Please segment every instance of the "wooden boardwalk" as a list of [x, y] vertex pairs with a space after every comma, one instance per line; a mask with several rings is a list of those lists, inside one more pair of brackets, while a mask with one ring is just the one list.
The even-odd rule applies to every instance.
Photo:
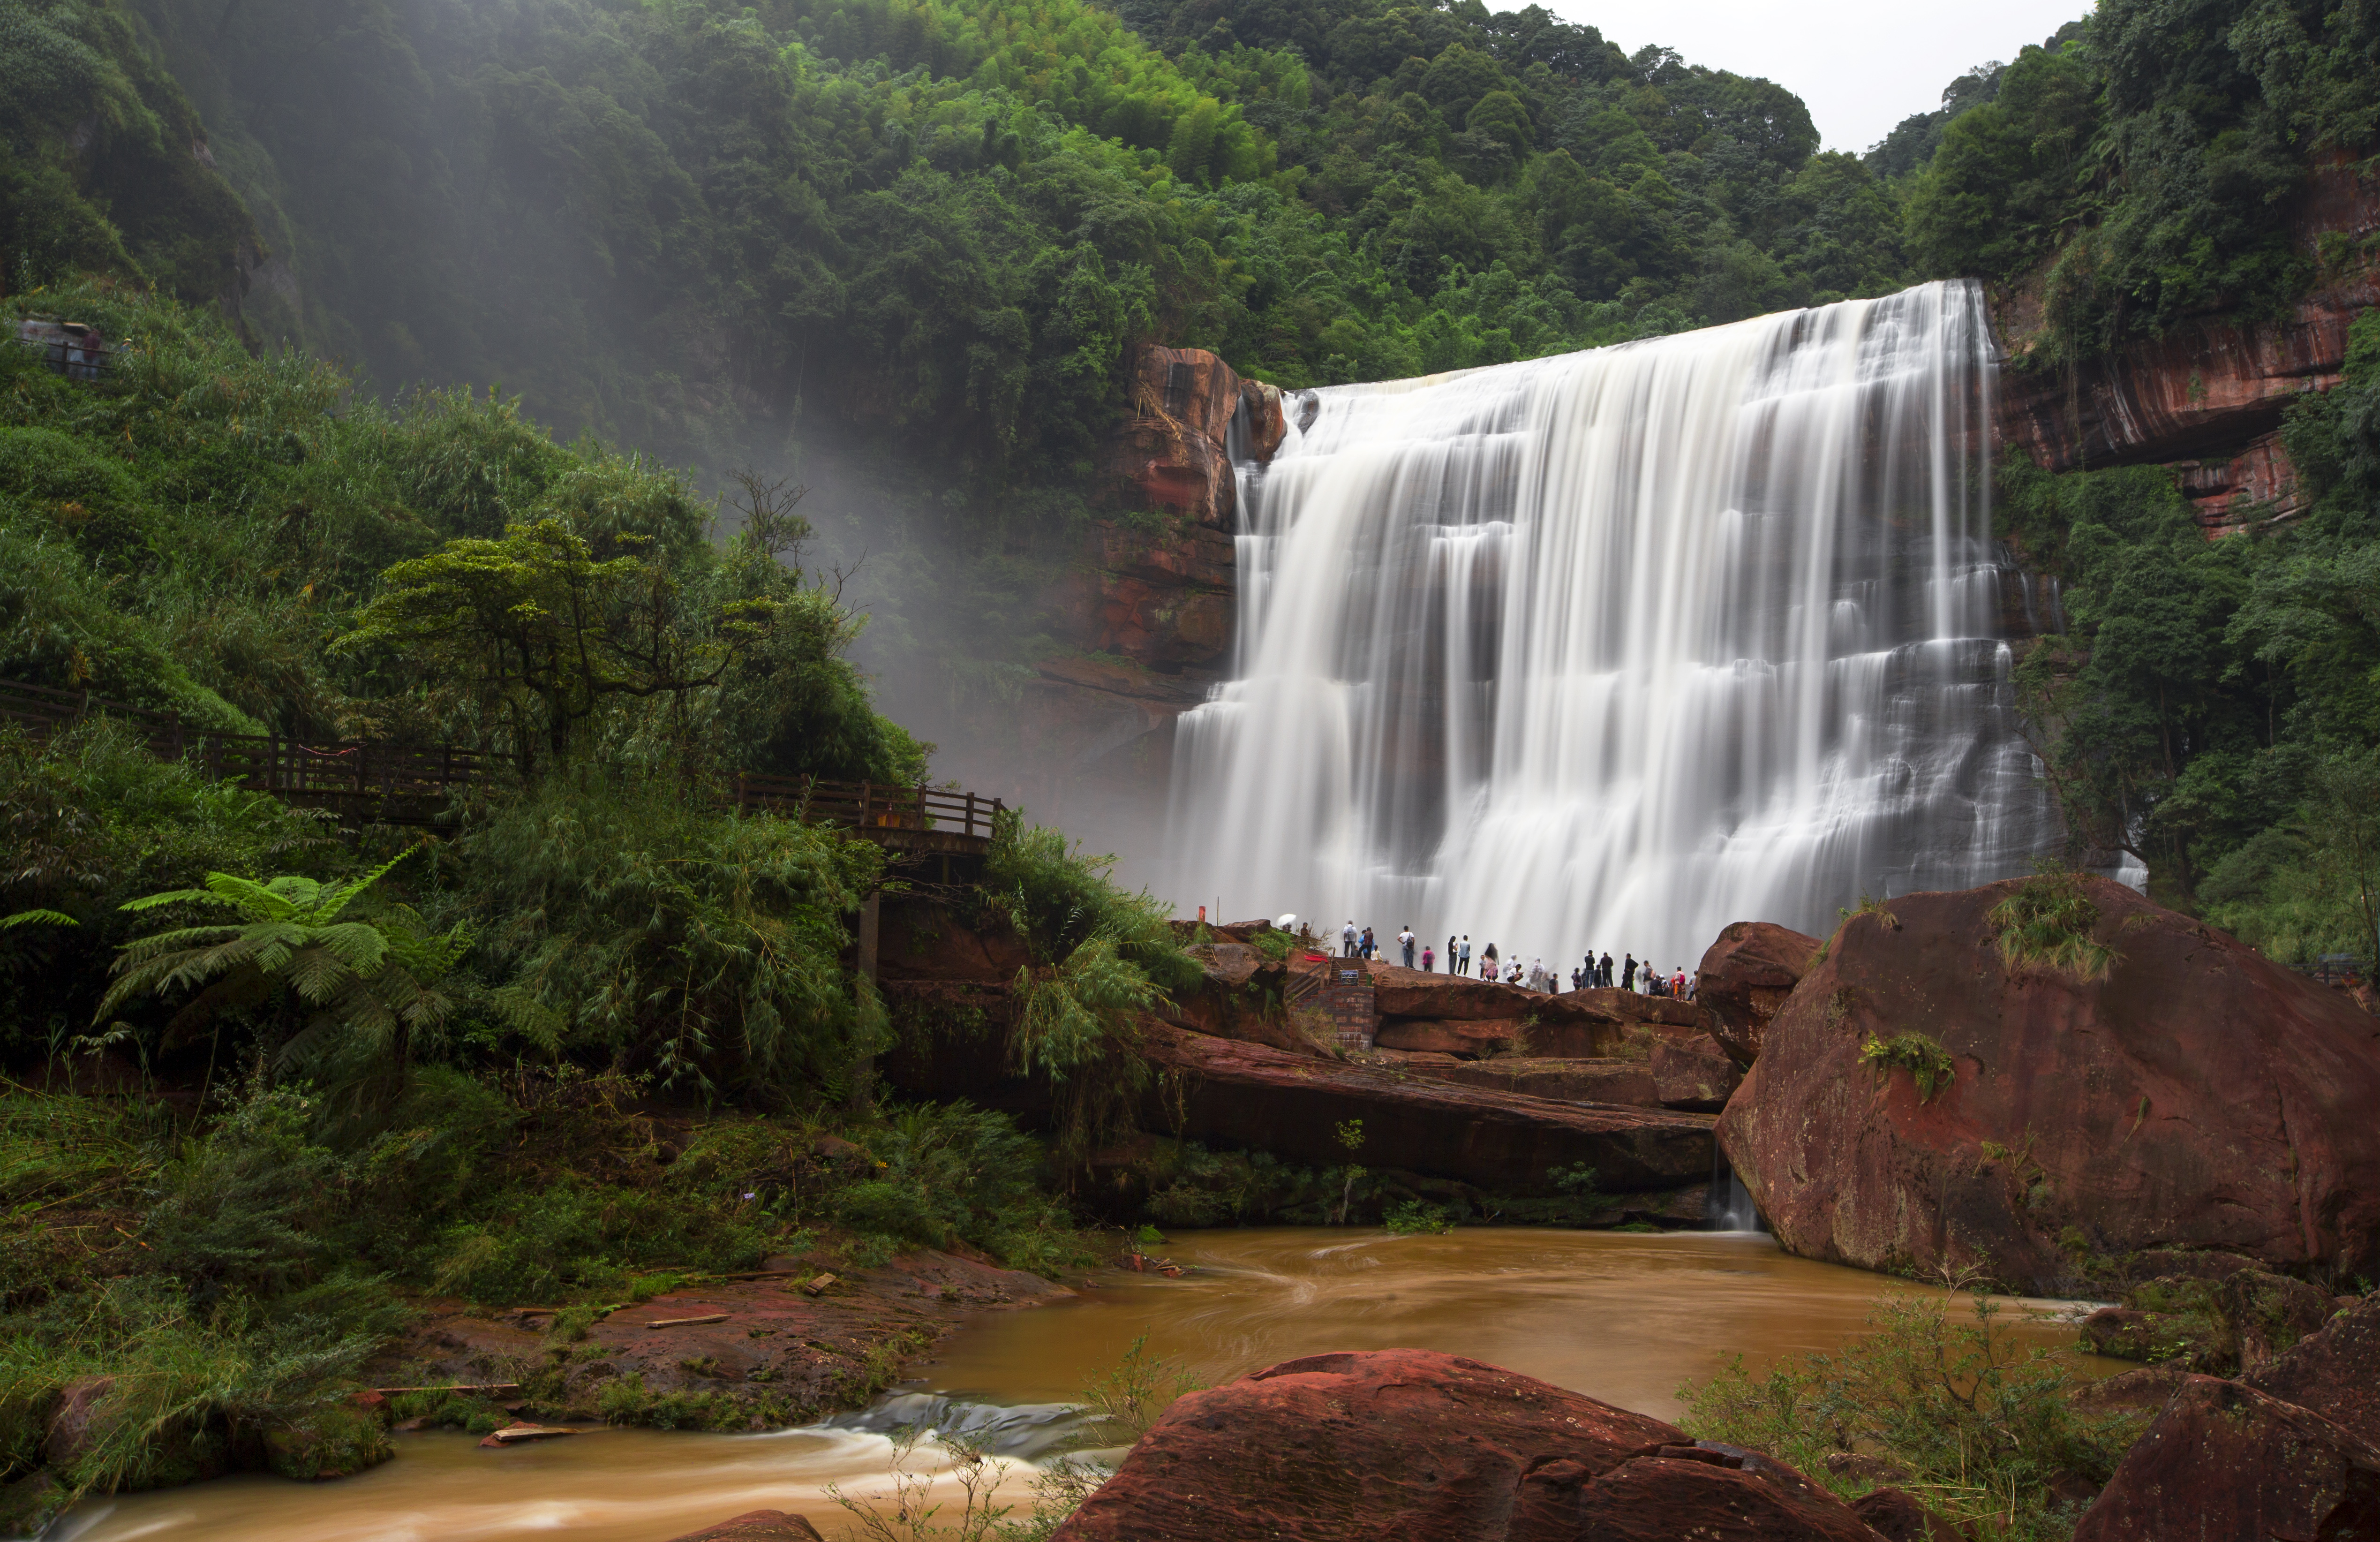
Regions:
[[[120, 720], [142, 732], [152, 751], [162, 758], [194, 759], [209, 777], [273, 795], [296, 806], [330, 809], [353, 821], [426, 826], [447, 822], [455, 794], [478, 788], [518, 788], [523, 779], [517, 759], [461, 746], [412, 746], [373, 741], [308, 742], [281, 736], [230, 734], [185, 724], [177, 713], [163, 713], [78, 692], [0, 679], [0, 720], [18, 722], [36, 736], [95, 712]], [[719, 805], [844, 827], [893, 851], [918, 856], [979, 856], [988, 851], [1002, 800], [948, 789], [739, 772], [720, 784]]]

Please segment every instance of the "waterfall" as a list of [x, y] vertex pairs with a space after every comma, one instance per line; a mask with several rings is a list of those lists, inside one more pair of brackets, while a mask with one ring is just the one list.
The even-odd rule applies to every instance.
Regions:
[[1411, 381], [1330, 388], [1292, 397], [1289, 436], [1269, 467], [1242, 467], [1236, 675], [1178, 725], [1167, 852], [1172, 892], [1222, 896], [1236, 914], [1280, 914], [1498, 941], [1505, 955], [1573, 961], [1588, 947], [1690, 966], [1726, 922], [1767, 918], [1823, 934], [1862, 895], [1968, 885], [2022, 870], [2055, 826], [2014, 715], [1986, 492], [1994, 348], [1978, 289], [1952, 283], [1609, 348]]

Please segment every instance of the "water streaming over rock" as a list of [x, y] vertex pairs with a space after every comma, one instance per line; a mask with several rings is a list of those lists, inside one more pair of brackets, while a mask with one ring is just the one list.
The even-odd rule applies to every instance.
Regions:
[[1533, 953], [1570, 957], [1589, 945], [1691, 963], [1727, 921], [1761, 917], [1823, 933], [1861, 893], [1971, 884], [2022, 869], [2053, 827], [2012, 710], [2009, 647], [1996, 636], [2000, 565], [1989, 530], [1987, 476], [1993, 347], [1979, 292], [1970, 285], [1938, 285], [1637, 344], [1415, 381], [1330, 388], [1291, 401], [1291, 436], [1271, 464], [1243, 476], [1237, 678], [1180, 722], [1169, 834], [1172, 892], [1221, 896], [1228, 909], [1493, 938]]

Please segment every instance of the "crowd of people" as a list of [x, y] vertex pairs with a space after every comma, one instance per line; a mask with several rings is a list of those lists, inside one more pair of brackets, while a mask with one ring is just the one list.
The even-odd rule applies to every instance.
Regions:
[[[1550, 969], [1538, 958], [1524, 966], [1517, 953], [1502, 954], [1492, 941], [1475, 952], [1469, 934], [1449, 935], [1441, 953], [1432, 941], [1417, 937], [1409, 925], [1402, 925], [1393, 941], [1402, 966], [1434, 973], [1442, 968], [1451, 975], [1499, 981], [1546, 993], [1561, 992], [1563, 975], [1559, 965]], [[1665, 974], [1648, 961], [1640, 963], [1633, 953], [1624, 953], [1617, 967], [1610, 953], [1591, 949], [1567, 973], [1569, 991], [1611, 988], [1655, 996], [1694, 1000], [1697, 977], [1682, 965]], [[1381, 948], [1371, 927], [1357, 928], [1351, 918], [1341, 929], [1341, 955], [1377, 961]]]

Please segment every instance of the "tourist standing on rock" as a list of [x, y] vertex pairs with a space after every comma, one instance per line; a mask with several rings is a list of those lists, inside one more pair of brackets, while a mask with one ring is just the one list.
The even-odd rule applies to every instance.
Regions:
[[1457, 965], [1453, 972], [1461, 976], [1469, 976], [1472, 971], [1472, 947], [1467, 933], [1461, 936]]
[[1457, 973], [1456, 957], [1456, 937], [1452, 934], [1449, 934], [1443, 957], [1449, 967], [1450, 974]]
[[1416, 939], [1408, 925], [1402, 927], [1397, 939], [1402, 950], [1402, 966], [1408, 969], [1415, 967], [1415, 953]]
[[1427, 945], [1424, 945], [1421, 952], [1421, 968], [1423, 972], [1434, 972], [1435, 954], [1433, 949]]
[[1341, 934], [1342, 957], [1356, 957], [1358, 940], [1358, 929], [1350, 918], [1344, 924]]
[[1688, 989], [1686, 975], [1681, 964], [1672, 973], [1670, 994], [1675, 999], [1686, 1000]]
[[1491, 941], [1486, 947], [1480, 959], [1480, 978], [1490, 980], [1497, 978], [1497, 967], [1500, 955], [1496, 945]]
[[1357, 948], [1358, 956], [1370, 960], [1374, 955], [1376, 946], [1373, 929], [1367, 925], [1363, 930]]
[[1621, 976], [1621, 990], [1633, 991], [1637, 965], [1633, 953], [1627, 953]]
[[1612, 988], [1614, 976], [1614, 963], [1608, 952], [1603, 953], [1600, 960], [1598, 983], [1601, 989]]

